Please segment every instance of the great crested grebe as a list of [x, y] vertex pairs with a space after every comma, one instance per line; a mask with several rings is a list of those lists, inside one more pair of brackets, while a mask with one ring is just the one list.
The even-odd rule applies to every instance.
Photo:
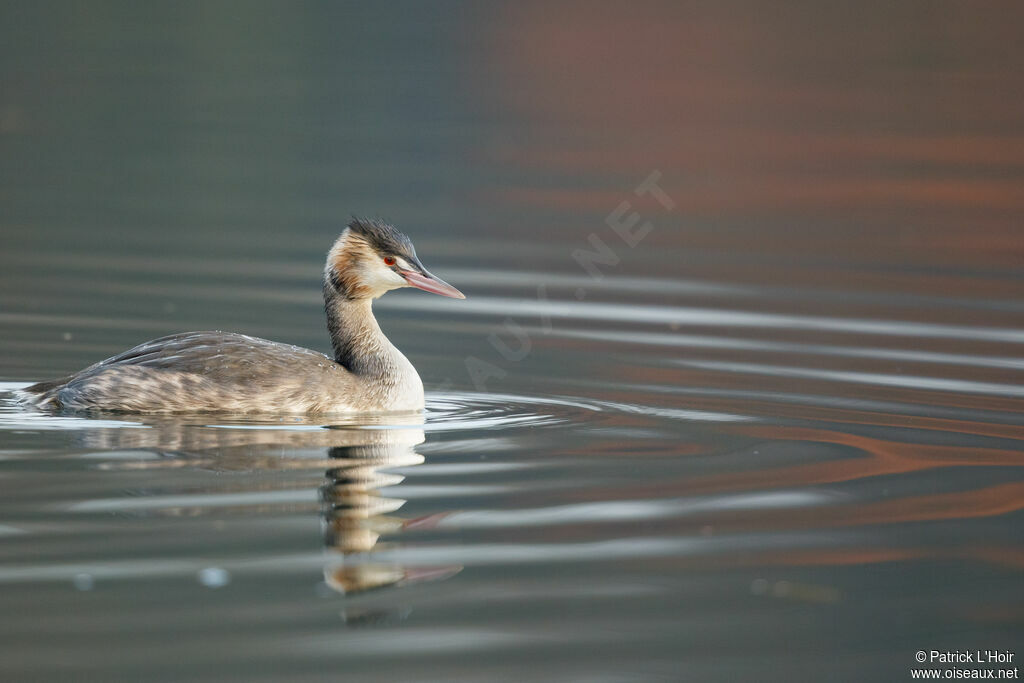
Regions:
[[453, 298], [466, 298], [458, 290], [429, 273], [417, 258], [411, 240], [391, 225], [375, 220], [353, 219], [328, 252], [323, 287], [327, 324], [334, 352], [334, 359], [312, 350], [235, 333], [206, 331], [177, 334], [150, 341], [63, 378], [36, 384], [23, 390], [27, 400], [37, 406], [61, 409], [155, 412], [312, 413], [416, 411], [424, 407], [423, 385], [415, 368], [382, 332], [371, 310], [372, 300], [395, 288], [411, 287]]

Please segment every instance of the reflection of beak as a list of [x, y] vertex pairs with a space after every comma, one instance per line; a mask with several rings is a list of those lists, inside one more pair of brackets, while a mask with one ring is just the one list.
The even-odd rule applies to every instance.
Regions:
[[459, 565], [451, 565], [447, 566], [423, 568], [405, 568], [404, 576], [401, 582], [403, 585], [413, 583], [442, 580], [449, 578], [461, 572], [463, 567]]
[[408, 282], [410, 286], [420, 289], [424, 291], [448, 297], [460, 299], [465, 299], [465, 297], [459, 290], [433, 275], [424, 269], [422, 272], [418, 272], [407, 270], [399, 270], [400, 275]]

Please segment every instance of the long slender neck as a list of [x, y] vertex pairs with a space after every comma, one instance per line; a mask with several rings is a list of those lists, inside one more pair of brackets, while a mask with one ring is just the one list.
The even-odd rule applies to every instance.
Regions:
[[395, 354], [400, 355], [381, 330], [372, 312], [372, 300], [368, 298], [350, 299], [340, 294], [330, 282], [326, 282], [324, 288], [325, 307], [328, 329], [333, 347], [335, 360], [355, 374], [382, 375], [393, 370]]

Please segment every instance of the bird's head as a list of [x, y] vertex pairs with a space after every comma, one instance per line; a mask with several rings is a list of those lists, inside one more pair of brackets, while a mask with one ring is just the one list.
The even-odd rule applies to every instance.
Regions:
[[416, 256], [415, 249], [410, 239], [391, 225], [377, 220], [353, 218], [329, 252], [325, 269], [325, 284], [347, 299], [374, 299], [393, 289], [404, 287], [414, 287], [428, 292], [461, 299], [466, 297], [455, 288], [428, 272]]

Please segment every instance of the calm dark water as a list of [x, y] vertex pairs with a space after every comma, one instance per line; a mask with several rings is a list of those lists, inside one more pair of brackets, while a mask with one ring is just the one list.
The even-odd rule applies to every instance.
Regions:
[[[1024, 650], [1024, 233], [1024, 111], [1020, 5], [929, 3], [770, 6], [745, 2], [701, 5], [523, 4], [494, 5], [184, 4], [2, 5], [0, 52], [0, 674], [4, 680], [301, 681], [338, 680], [909, 680], [917, 650]], [[350, 213], [386, 216], [413, 236], [424, 264], [468, 294], [465, 302], [400, 292], [378, 302], [381, 325], [421, 371], [429, 405], [423, 421], [51, 415], [24, 410], [8, 393], [27, 382], [63, 375], [152, 337], [193, 329], [232, 330], [327, 350], [318, 286], [324, 254]]]

